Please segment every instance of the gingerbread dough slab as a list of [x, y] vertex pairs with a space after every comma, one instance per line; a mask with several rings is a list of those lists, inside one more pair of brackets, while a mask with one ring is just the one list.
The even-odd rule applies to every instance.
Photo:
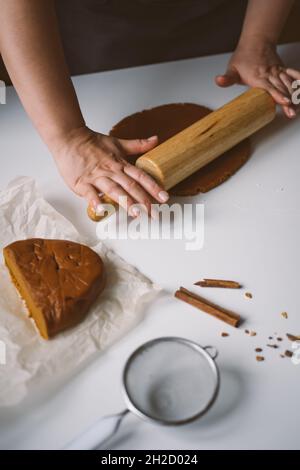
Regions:
[[68, 328], [74, 326], [84, 319], [91, 305], [102, 291], [105, 285], [105, 269], [100, 256], [88, 247], [71, 241], [43, 239], [28, 239], [15, 242], [5, 247], [3, 251], [5, 262], [10, 272], [12, 279], [28, 308], [30, 315], [34, 320], [42, 336], [47, 339]]
[[[203, 106], [191, 103], [174, 103], [160, 106], [133, 114], [125, 118], [115, 125], [110, 132], [110, 135], [125, 139], [146, 138], [153, 135], [158, 135], [160, 144], [213, 111]], [[209, 164], [181, 182], [171, 189], [170, 193], [177, 196], [190, 196], [209, 191], [224, 182], [231, 176], [247, 161], [250, 156], [251, 151], [250, 140], [246, 139], [225, 153]], [[130, 161], [134, 163], [137, 157], [130, 157]]]

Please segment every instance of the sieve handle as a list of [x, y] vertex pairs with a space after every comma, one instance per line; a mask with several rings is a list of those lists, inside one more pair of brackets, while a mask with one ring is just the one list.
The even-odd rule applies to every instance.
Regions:
[[86, 430], [80, 435], [70, 442], [65, 448], [65, 450], [92, 450], [97, 448], [105, 442], [114, 435], [117, 431], [124, 417], [129, 411], [127, 409], [122, 412], [118, 414], [106, 416], [101, 418], [96, 422], [92, 426]]

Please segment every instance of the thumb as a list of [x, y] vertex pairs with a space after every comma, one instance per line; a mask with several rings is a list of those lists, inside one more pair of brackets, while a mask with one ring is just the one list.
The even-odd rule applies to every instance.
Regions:
[[145, 139], [137, 139], [131, 140], [123, 139], [119, 139], [119, 142], [122, 148], [127, 155], [135, 155], [144, 153], [150, 150], [155, 147], [158, 143], [158, 138], [156, 135]]
[[231, 86], [240, 82], [240, 78], [239, 74], [237, 70], [232, 68], [229, 68], [226, 72], [225, 74], [216, 76], [215, 81], [217, 85], [223, 87], [227, 87]]

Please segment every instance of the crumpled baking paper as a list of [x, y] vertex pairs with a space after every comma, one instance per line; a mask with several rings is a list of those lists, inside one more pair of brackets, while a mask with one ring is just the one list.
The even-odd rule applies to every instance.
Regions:
[[[99, 241], [95, 246], [90, 247], [103, 258], [107, 272], [107, 287], [91, 309], [85, 320], [77, 326], [48, 341], [41, 338], [32, 319], [28, 319], [28, 312], [14, 285], [13, 286], [1, 253], [0, 260], [0, 338], [3, 363], [3, 344], [6, 350], [5, 364], [0, 363], [0, 406], [9, 406], [17, 404], [26, 397], [29, 387], [53, 377], [57, 378], [67, 376], [94, 354], [105, 349], [132, 328], [141, 317], [142, 307], [158, 294], [159, 288], [132, 266], [127, 263]], [[16, 240], [36, 237], [45, 238], [66, 239], [87, 244], [70, 222], [45, 201], [39, 192], [33, 179], [26, 177], [21, 177], [12, 181], [5, 190], [0, 192], [0, 249]]]

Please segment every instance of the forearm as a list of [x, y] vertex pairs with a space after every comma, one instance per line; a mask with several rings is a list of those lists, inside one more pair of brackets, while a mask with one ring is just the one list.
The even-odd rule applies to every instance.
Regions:
[[249, 0], [241, 36], [240, 41], [241, 44], [246, 44], [250, 41], [273, 44], [276, 45], [291, 8], [295, 0]]
[[0, 51], [12, 81], [16, 89], [25, 109], [45, 142], [52, 151], [62, 142], [63, 138], [75, 129], [84, 125], [84, 121], [81, 113], [76, 95], [66, 65], [58, 31], [54, 4], [52, 0], [0, 0]]

